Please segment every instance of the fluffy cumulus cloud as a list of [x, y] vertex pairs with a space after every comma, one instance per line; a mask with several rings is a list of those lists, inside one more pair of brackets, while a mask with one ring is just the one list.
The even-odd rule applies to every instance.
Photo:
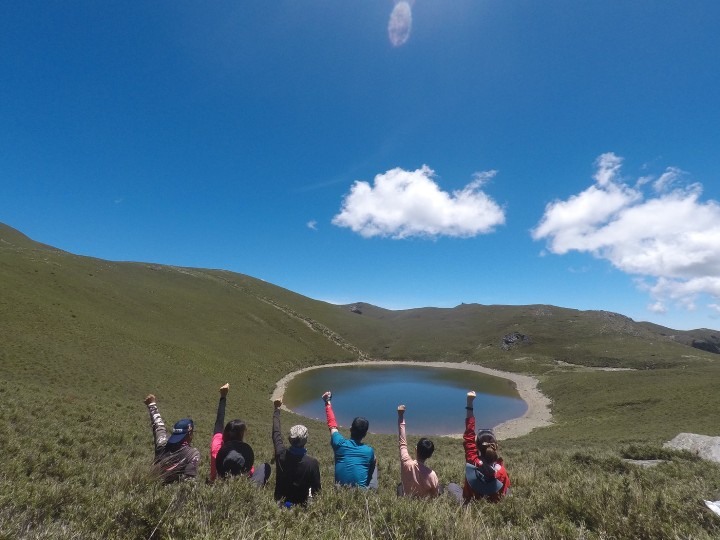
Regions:
[[351, 229], [364, 237], [391, 237], [397, 239], [416, 237], [435, 237], [439, 236], [468, 237], [491, 232], [495, 227], [505, 222], [504, 210], [486, 194], [480, 188], [495, 175], [495, 171], [476, 173], [470, 183], [462, 189], [451, 193], [442, 191], [436, 181], [434, 172], [427, 165], [414, 171], [395, 168], [375, 177], [373, 185], [364, 181], [356, 181], [344, 199], [341, 210], [333, 219], [333, 224]]
[[693, 310], [697, 297], [706, 294], [720, 299], [720, 205], [715, 201], [701, 201], [702, 188], [699, 184], [686, 182], [686, 173], [671, 166], [656, 178], [645, 176], [631, 184], [621, 176], [622, 159], [610, 152], [597, 158], [593, 186], [565, 200], [557, 200], [547, 205], [543, 217], [532, 233], [534, 240], [546, 239], [548, 251], [555, 254], [564, 254], [572, 251], [587, 252], [606, 260], [622, 271], [641, 277], [640, 286], [654, 298], [651, 311], [664, 312], [667, 300]]
[[400, 46], [406, 43], [409, 39], [412, 26], [412, 10], [411, 3], [406, 0], [397, 0], [395, 4], [390, 16], [388, 24], [388, 34], [391, 44], [396, 47]]

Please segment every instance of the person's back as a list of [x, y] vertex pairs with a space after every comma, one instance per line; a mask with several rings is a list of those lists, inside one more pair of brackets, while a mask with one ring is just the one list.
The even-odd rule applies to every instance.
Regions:
[[198, 467], [200, 460], [200, 452], [190, 445], [193, 435], [194, 423], [188, 418], [178, 421], [173, 428], [173, 434], [168, 438], [164, 422], [159, 412], [154, 395], [150, 394], [144, 400], [149, 412], [155, 445], [155, 455], [153, 463], [153, 470], [165, 484], [181, 480], [196, 479]]
[[280, 408], [283, 403], [279, 400], [275, 400], [274, 407], [272, 436], [276, 462], [276, 482], [274, 497], [276, 501], [282, 501], [290, 505], [305, 504], [310, 496], [313, 496], [320, 492], [321, 488], [319, 464], [317, 460], [307, 454], [305, 447], [308, 435], [307, 427], [300, 425], [293, 426], [290, 431], [289, 438], [290, 446], [286, 447], [282, 440], [280, 420]]
[[244, 441], [247, 425], [243, 420], [237, 419], [229, 421], [223, 429], [227, 396], [229, 391], [229, 382], [220, 387], [220, 399], [218, 405], [214, 432], [210, 447], [210, 480], [213, 481], [217, 478], [223, 479], [234, 476], [247, 476], [255, 485], [262, 486], [268, 481], [271, 471], [270, 464], [264, 463], [255, 468], [254, 461], [255, 457], [252, 447]]
[[362, 440], [367, 432], [369, 425], [368, 421], [362, 417], [355, 418], [351, 426], [351, 438], [347, 439], [340, 434], [330, 400], [332, 395], [329, 391], [322, 395], [325, 404], [327, 423], [331, 433], [331, 446], [334, 452], [335, 460], [335, 482], [340, 485], [370, 487], [376, 487], [377, 480], [373, 478], [376, 472], [376, 458], [373, 448], [363, 443]]
[[216, 464], [217, 476], [222, 479], [232, 476], [242, 475], [251, 477], [255, 470], [254, 463], [254, 453], [252, 447], [243, 441], [235, 440], [224, 441], [218, 452], [216, 458]]
[[354, 486], [357, 485], [365, 487], [369, 486], [373, 473], [375, 458], [373, 448], [357, 440], [345, 438], [337, 431], [331, 435], [331, 445], [333, 449], [335, 457], [335, 480], [337, 484]]
[[155, 457], [154, 463], [156, 471], [164, 483], [171, 483], [178, 480], [193, 479], [197, 476], [197, 470], [200, 459], [200, 454], [199, 450], [188, 445], [179, 444], [177, 445], [167, 445], [161, 453]]
[[463, 436], [463, 443], [466, 459], [466, 480], [463, 487], [463, 497], [466, 502], [475, 499], [487, 499], [493, 502], [498, 502], [508, 493], [510, 486], [510, 479], [502, 458], [498, 456], [498, 446], [494, 434], [489, 430], [483, 430], [476, 435], [475, 430], [475, 419], [473, 411], [473, 404], [475, 397], [475, 392], [468, 392], [467, 396], [466, 417], [466, 429]]
[[401, 472], [402, 494], [421, 497], [434, 497], [439, 495], [439, 483], [436, 473], [425, 464], [425, 460], [430, 458], [434, 450], [434, 444], [429, 440], [424, 438], [420, 439], [416, 448], [416, 455], [417, 459], [413, 459], [410, 455], [407, 448], [406, 427], [404, 418], [405, 406], [401, 404], [398, 408], [398, 441], [401, 464]]

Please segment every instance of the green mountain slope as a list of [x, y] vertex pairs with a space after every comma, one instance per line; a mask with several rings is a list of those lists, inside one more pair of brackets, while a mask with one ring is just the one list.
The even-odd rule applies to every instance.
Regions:
[[[720, 468], [660, 448], [661, 442], [684, 430], [717, 435], [715, 413], [720, 357], [678, 342], [679, 332], [604, 312], [584, 312], [550, 306], [459, 306], [455, 308], [390, 311], [364, 304], [336, 306], [310, 299], [252, 277], [224, 271], [107, 261], [74, 255], [33, 241], [11, 227], [0, 225], [0, 454], [0, 538], [440, 538], [679, 537], [712, 538], [720, 529], [702, 508], [701, 498], [719, 498]], [[152, 442], [142, 398], [153, 391], [168, 423], [189, 414], [196, 422], [195, 443], [205, 456], [200, 475], [207, 476], [207, 456], [219, 385], [231, 382], [227, 418], [243, 417], [250, 425], [247, 437], [261, 460], [270, 461], [270, 394], [277, 380], [289, 372], [306, 366], [370, 358], [463, 361], [538, 375], [541, 389], [553, 400], [554, 425], [502, 444], [514, 484], [514, 497], [498, 505], [476, 505], [463, 512], [447, 497], [431, 503], [396, 498], [397, 442], [390, 436], [369, 435], [381, 461], [381, 487], [376, 494], [331, 489], [332, 457], [323, 423], [283, 413], [284, 428], [300, 420], [310, 428], [310, 452], [320, 459], [325, 491], [308, 512], [283, 512], [273, 504], [271, 490], [255, 491], [240, 481], [217, 485], [158, 486], [147, 474]], [[443, 482], [462, 480], [462, 450], [457, 440], [437, 439], [432, 463]], [[642, 471], [620, 460], [625, 457], [667, 457], [669, 465]], [[503, 337], [517, 333], [529, 338], [503, 347]], [[597, 371], [596, 366], [640, 368], [634, 371]], [[460, 395], [459, 424], [464, 415]]]

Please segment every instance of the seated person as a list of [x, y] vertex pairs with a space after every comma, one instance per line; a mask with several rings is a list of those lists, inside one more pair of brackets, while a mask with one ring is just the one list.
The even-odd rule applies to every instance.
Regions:
[[[466, 459], [466, 477], [462, 492], [462, 499], [466, 504], [474, 499], [486, 499], [492, 502], [498, 502], [508, 493], [510, 486], [510, 479], [502, 459], [498, 454], [498, 443], [491, 429], [482, 429], [475, 433], [475, 420], [473, 410], [473, 403], [476, 396], [475, 391], [467, 393], [466, 416], [466, 427], [463, 437], [463, 443]], [[449, 484], [448, 489], [456, 498], [460, 499], [459, 487], [455, 483], [451, 488]]]
[[289, 448], [284, 445], [281, 433], [280, 410], [282, 404], [281, 400], [274, 400], [274, 406], [272, 436], [276, 465], [276, 484], [273, 498], [288, 507], [298, 504], [302, 505], [306, 504], [309, 498], [320, 492], [321, 488], [319, 464], [316, 459], [308, 455], [305, 447], [308, 437], [308, 429], [303, 425], [296, 425], [290, 428], [289, 435]]
[[407, 445], [404, 415], [406, 409], [403, 404], [397, 407], [398, 417], [398, 440], [401, 464], [401, 486], [402, 492], [398, 494], [432, 498], [439, 495], [440, 491], [438, 479], [436, 473], [426, 465], [425, 461], [431, 457], [434, 451], [434, 446], [431, 440], [423, 437], [418, 441], [415, 454], [416, 459], [412, 458], [408, 452]]
[[351, 424], [350, 433], [350, 439], [345, 439], [339, 432], [331, 403], [332, 394], [329, 390], [322, 395], [325, 405], [327, 424], [331, 434], [331, 446], [334, 452], [335, 464], [335, 482], [340, 485], [347, 486], [356, 486], [377, 489], [377, 462], [373, 448], [361, 442], [369, 429], [369, 421], [363, 417], [356, 417]]
[[229, 384], [225, 383], [220, 389], [220, 397], [217, 412], [214, 433], [211, 441], [210, 450], [211, 465], [210, 470], [210, 478], [213, 482], [217, 476], [221, 478], [239, 475], [247, 476], [251, 481], [259, 486], [264, 486], [267, 482], [271, 473], [270, 464], [264, 463], [258, 467], [254, 467], [254, 452], [250, 445], [244, 442], [244, 438], [247, 428], [245, 421], [237, 419], [230, 421], [223, 427], [226, 403], [226, 397], [229, 390]]
[[191, 446], [194, 425], [192, 419], [186, 418], [175, 423], [172, 435], [168, 438], [166, 428], [158, 409], [155, 396], [151, 393], [143, 400], [149, 411], [155, 446], [155, 456], [153, 464], [153, 468], [164, 483], [170, 483], [179, 480], [194, 480], [197, 475], [197, 471], [200, 460], [200, 452], [195, 448]]

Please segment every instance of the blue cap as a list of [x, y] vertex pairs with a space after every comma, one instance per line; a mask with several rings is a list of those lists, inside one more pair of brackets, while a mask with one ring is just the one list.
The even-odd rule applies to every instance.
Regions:
[[168, 440], [168, 444], [176, 444], [182, 442], [188, 434], [192, 433], [194, 425], [192, 419], [188, 418], [180, 420], [176, 422], [173, 428], [172, 434]]

